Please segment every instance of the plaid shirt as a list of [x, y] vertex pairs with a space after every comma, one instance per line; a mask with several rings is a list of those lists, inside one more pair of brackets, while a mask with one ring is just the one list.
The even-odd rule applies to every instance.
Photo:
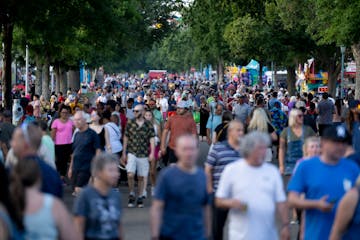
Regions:
[[154, 127], [150, 122], [145, 120], [144, 124], [141, 127], [137, 124], [135, 119], [128, 121], [126, 127], [125, 131], [125, 135], [128, 139], [127, 144], [127, 153], [131, 153], [140, 158], [148, 157], [149, 153], [150, 139], [155, 137], [155, 134]]

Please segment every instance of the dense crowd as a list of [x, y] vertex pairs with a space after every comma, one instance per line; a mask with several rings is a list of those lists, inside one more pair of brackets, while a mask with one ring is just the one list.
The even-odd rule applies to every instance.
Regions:
[[[108, 77], [102, 86], [82, 84], [80, 91], [53, 92], [49, 100], [32, 92], [26, 93], [19, 89], [14, 89], [15, 106], [13, 112], [4, 109], [0, 113], [0, 144], [1, 150], [0, 179], [0, 239], [124, 239], [123, 214], [118, 186], [125, 183], [128, 188], [128, 208], [142, 208], [148, 199], [152, 199], [151, 216], [151, 239], [223, 239], [225, 222], [229, 220], [228, 239], [290, 239], [290, 224], [299, 224], [298, 239], [357, 239], [360, 234], [360, 208], [359, 199], [360, 181], [356, 184], [360, 169], [360, 102], [355, 100], [350, 89], [345, 99], [335, 99], [327, 93], [302, 92], [292, 96], [284, 89], [249, 87], [236, 82], [217, 83], [188, 78], [158, 79], [118, 78]], [[71, 188], [75, 200], [71, 215], [62, 200], [64, 188]], [[204, 168], [197, 166], [200, 142], [210, 146]]]

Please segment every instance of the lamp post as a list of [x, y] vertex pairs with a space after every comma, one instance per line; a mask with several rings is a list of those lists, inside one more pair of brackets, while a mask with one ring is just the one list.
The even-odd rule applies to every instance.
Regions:
[[340, 92], [340, 96], [342, 100], [343, 98], [343, 94], [344, 78], [344, 58], [346, 47], [344, 46], [340, 46], [341, 54], [341, 75]]
[[25, 69], [26, 67], [25, 74], [25, 95], [27, 95], [29, 90], [29, 75], [28, 77], [29, 73], [29, 49], [27, 44], [26, 47], [26, 65]]

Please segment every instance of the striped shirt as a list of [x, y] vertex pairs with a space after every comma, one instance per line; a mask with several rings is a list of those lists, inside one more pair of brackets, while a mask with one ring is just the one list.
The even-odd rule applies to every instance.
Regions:
[[213, 145], [213, 146], [208, 155], [206, 163], [210, 165], [212, 168], [212, 179], [214, 193], [217, 190], [218, 184], [222, 173], [226, 165], [240, 159], [241, 156], [239, 152], [229, 145], [228, 141], [224, 141]]

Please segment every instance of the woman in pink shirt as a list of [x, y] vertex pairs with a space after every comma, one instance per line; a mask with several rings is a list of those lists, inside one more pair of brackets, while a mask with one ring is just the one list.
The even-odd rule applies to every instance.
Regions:
[[70, 163], [70, 158], [72, 150], [72, 144], [73, 122], [69, 119], [70, 109], [68, 106], [64, 105], [60, 107], [59, 112], [60, 117], [57, 119], [55, 119], [51, 126], [51, 136], [55, 144], [55, 149], [56, 165], [57, 169], [60, 174], [62, 179], [64, 179], [66, 175], [69, 161]]

